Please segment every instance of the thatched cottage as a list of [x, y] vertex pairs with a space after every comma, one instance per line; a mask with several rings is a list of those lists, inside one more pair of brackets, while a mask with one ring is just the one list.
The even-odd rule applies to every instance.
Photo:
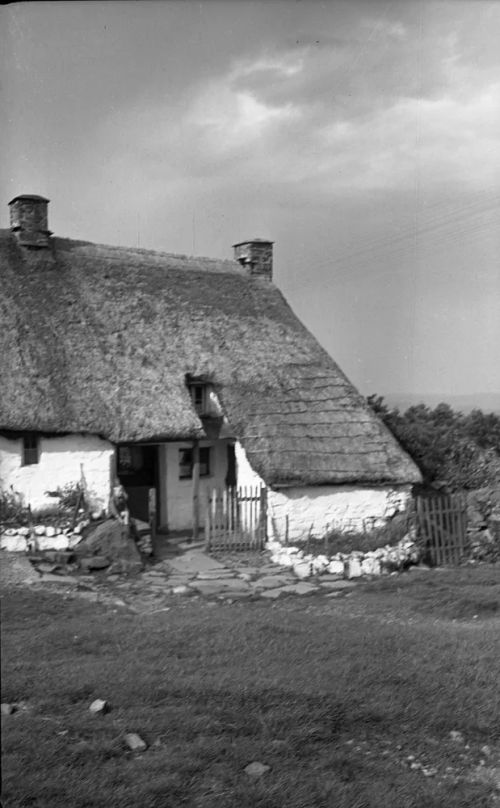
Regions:
[[11, 229], [0, 231], [0, 369], [0, 485], [15, 490], [36, 510], [52, 491], [79, 480], [82, 472], [95, 501], [105, 507], [116, 475], [127, 489], [131, 514], [146, 519], [152, 489], [156, 498], [158, 528], [174, 531], [193, 527], [193, 495], [202, 510], [208, 489], [228, 485], [266, 485], [268, 492], [268, 531], [275, 536], [299, 537], [312, 528], [317, 535], [329, 526], [384, 518], [405, 504], [412, 484], [421, 478], [418, 470], [332, 359], [297, 318], [272, 280], [272, 242], [257, 239], [236, 244], [234, 261], [196, 258], [138, 249], [106, 246], [52, 236], [48, 228], [48, 199], [23, 194], [10, 202]]

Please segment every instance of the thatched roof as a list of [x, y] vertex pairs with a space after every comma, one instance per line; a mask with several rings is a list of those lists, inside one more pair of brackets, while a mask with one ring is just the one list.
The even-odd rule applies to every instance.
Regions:
[[187, 374], [212, 380], [234, 432], [246, 449], [250, 462], [268, 483], [414, 482], [420, 478], [418, 470], [340, 370], [293, 313], [278, 289], [265, 279], [250, 277], [237, 263], [104, 246], [53, 237], [49, 250], [25, 251], [9, 231], [0, 231], [0, 364], [1, 370], [0, 427], [4, 430], [100, 434], [114, 442], [201, 438], [204, 429], [192, 406], [186, 385]]

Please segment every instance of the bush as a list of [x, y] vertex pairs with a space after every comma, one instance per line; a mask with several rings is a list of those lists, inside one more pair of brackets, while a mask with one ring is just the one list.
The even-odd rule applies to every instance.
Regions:
[[45, 492], [47, 495], [57, 497], [59, 498], [58, 509], [61, 512], [67, 513], [68, 511], [72, 512], [76, 506], [81, 493], [81, 487], [79, 483], [72, 482], [58, 488], [54, 491], [49, 492]]
[[396, 408], [390, 409], [384, 402], [383, 397], [372, 395], [367, 400], [373, 411], [377, 414], [421, 470], [426, 487], [439, 485], [450, 493], [462, 490], [470, 490], [493, 485], [500, 481], [500, 416], [493, 413], [485, 414], [478, 409], [467, 415], [455, 411], [447, 404], [441, 403], [433, 410], [423, 404], [410, 407], [403, 413]]
[[25, 525], [29, 523], [31, 514], [30, 509], [23, 504], [22, 496], [11, 487], [9, 491], [0, 491], [0, 523]]

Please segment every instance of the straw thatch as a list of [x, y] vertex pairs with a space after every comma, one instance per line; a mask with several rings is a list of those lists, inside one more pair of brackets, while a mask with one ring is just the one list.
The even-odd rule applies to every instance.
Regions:
[[100, 434], [114, 442], [197, 438], [203, 436], [203, 425], [192, 407], [185, 380], [188, 375], [207, 378], [214, 384], [234, 433], [245, 447], [251, 464], [269, 484], [289, 483], [412, 482], [420, 479], [417, 469], [339, 369], [292, 312], [278, 289], [266, 280], [250, 277], [235, 263], [106, 246], [54, 238], [49, 250], [25, 251], [8, 230], [0, 235], [0, 358], [1, 367], [0, 428], [4, 430]]

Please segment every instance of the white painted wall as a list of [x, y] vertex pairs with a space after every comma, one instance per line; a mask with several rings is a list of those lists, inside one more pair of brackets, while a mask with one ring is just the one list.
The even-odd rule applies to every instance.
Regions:
[[[404, 510], [411, 495], [411, 485], [389, 486], [324, 485], [326, 486], [298, 486], [276, 489], [268, 489], [268, 539], [284, 541], [287, 534], [287, 516], [288, 518], [288, 540], [293, 541], [306, 539], [311, 529], [314, 536], [322, 537], [328, 529], [347, 530], [361, 530], [379, 526], [396, 512]], [[235, 449], [238, 486], [250, 485], [255, 486], [266, 484], [250, 465], [245, 451], [240, 443], [236, 443]]]
[[269, 537], [282, 541], [286, 536], [288, 516], [288, 537], [290, 541], [306, 539], [310, 531], [315, 537], [323, 537], [328, 530], [334, 529], [344, 532], [350, 530], [358, 531], [369, 530], [380, 526], [398, 511], [403, 511], [410, 496], [411, 486], [340, 486], [300, 486], [270, 491], [268, 495], [269, 521], [268, 527]]
[[[192, 442], [173, 442], [160, 446], [160, 471], [167, 472], [161, 476], [162, 490], [159, 495], [162, 503], [161, 512], [161, 526], [173, 531], [180, 530], [191, 530], [193, 523], [193, 486], [192, 479], [179, 479], [179, 450], [185, 448], [192, 448]], [[208, 498], [208, 492], [215, 488], [224, 487], [227, 470], [227, 440], [209, 441], [200, 441], [200, 447], [212, 447], [211, 458], [210, 477], [200, 477], [199, 486], [199, 500], [200, 528], [204, 525], [205, 504]]]
[[12, 488], [22, 496], [26, 505], [30, 504], [34, 511], [54, 502], [44, 493], [77, 482], [81, 479], [81, 463], [89, 491], [95, 500], [92, 505], [99, 508], [107, 506], [110, 492], [110, 480], [114, 448], [112, 444], [95, 436], [76, 434], [62, 437], [41, 437], [39, 445], [39, 464], [22, 466], [22, 440], [10, 440], [0, 435], [0, 488], [6, 490]]

